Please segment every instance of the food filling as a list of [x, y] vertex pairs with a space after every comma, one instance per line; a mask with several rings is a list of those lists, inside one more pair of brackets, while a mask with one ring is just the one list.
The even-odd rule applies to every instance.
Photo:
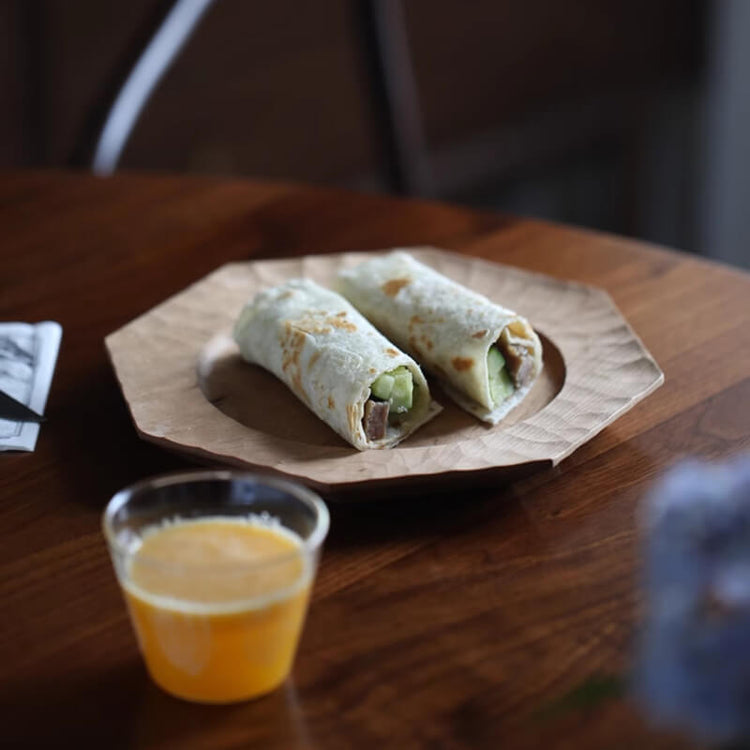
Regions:
[[371, 440], [379, 440], [385, 436], [388, 425], [397, 425], [411, 409], [413, 405], [414, 385], [412, 374], [406, 366], [400, 366], [395, 369], [382, 374], [371, 384], [371, 396], [365, 404], [363, 427], [367, 438]]
[[528, 384], [532, 378], [534, 369], [534, 360], [532, 352], [526, 347], [516, 341], [512, 341], [506, 328], [497, 342], [490, 347], [487, 360], [490, 391], [493, 402], [497, 405], [506, 399], [516, 390]]
[[490, 391], [491, 397], [494, 403], [498, 404], [502, 402], [514, 392], [515, 387], [507, 368], [505, 359], [495, 344], [489, 348], [487, 361]]

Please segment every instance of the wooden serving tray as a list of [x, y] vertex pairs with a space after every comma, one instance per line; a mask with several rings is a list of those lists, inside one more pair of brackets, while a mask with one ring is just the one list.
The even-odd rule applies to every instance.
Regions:
[[409, 251], [422, 262], [528, 318], [543, 340], [544, 370], [527, 399], [496, 427], [485, 425], [455, 406], [431, 380], [434, 396], [445, 410], [400, 445], [390, 450], [356, 451], [313, 414], [278, 380], [262, 369], [243, 362], [228, 334], [243, 305], [259, 290], [299, 275], [331, 287], [338, 269], [372, 258], [375, 253], [352, 253], [227, 264], [105, 338], [108, 351], [140, 437], [191, 455], [199, 460], [276, 473], [305, 482], [323, 492], [417, 482], [429, 478], [468, 480], [474, 473], [503, 473], [527, 464], [556, 464], [663, 383], [663, 373], [604, 291], [572, 282], [565, 282], [523, 270], [431, 248], [413, 248]]

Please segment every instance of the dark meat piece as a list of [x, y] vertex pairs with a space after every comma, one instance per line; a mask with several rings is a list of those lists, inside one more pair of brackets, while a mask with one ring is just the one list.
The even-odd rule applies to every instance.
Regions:
[[390, 407], [388, 401], [375, 401], [369, 398], [365, 405], [363, 421], [363, 425], [366, 435], [369, 440], [379, 440], [385, 437]]
[[526, 348], [520, 345], [506, 341], [501, 350], [504, 356], [508, 370], [517, 388], [521, 388], [531, 380], [534, 364], [533, 356]]

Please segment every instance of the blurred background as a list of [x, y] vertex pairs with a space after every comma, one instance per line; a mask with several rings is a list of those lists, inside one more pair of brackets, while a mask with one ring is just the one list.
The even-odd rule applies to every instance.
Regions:
[[[745, 267], [750, 264], [750, 0], [340, 0], [253, 2], [246, 0], [127, 0], [0, 0], [0, 167], [91, 167], [98, 152], [97, 171], [147, 170], [285, 179], [441, 199], [591, 227], [662, 243]], [[155, 33], [172, 23], [173, 49], [151, 50], [153, 92], [128, 128], [127, 116], [112, 110], [123, 85]], [[109, 113], [110, 127], [120, 127], [123, 148], [107, 155], [100, 138]]]

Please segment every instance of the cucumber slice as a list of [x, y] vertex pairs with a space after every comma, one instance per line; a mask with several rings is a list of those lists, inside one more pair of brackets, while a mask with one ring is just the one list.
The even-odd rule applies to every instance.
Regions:
[[376, 400], [388, 401], [390, 406], [389, 421], [399, 422], [398, 415], [402, 415], [409, 411], [413, 405], [414, 387], [412, 372], [406, 366], [400, 366], [392, 370], [382, 374], [370, 385], [371, 397]]
[[513, 393], [515, 389], [513, 382], [505, 367], [505, 359], [499, 350], [494, 346], [489, 349], [487, 360], [490, 394], [494, 403], [499, 404]]
[[372, 395], [376, 398], [385, 401], [389, 400], [394, 386], [394, 376], [388, 373], [384, 373], [377, 378], [370, 386]]
[[413, 381], [411, 372], [404, 368], [399, 368], [394, 373], [394, 377], [393, 386], [390, 398], [391, 404], [391, 408], [398, 413], [402, 413], [407, 411], [412, 408], [413, 400]]
[[488, 371], [491, 378], [493, 373], [496, 373], [505, 367], [505, 360], [499, 349], [495, 346], [491, 346], [488, 352], [487, 359]]

